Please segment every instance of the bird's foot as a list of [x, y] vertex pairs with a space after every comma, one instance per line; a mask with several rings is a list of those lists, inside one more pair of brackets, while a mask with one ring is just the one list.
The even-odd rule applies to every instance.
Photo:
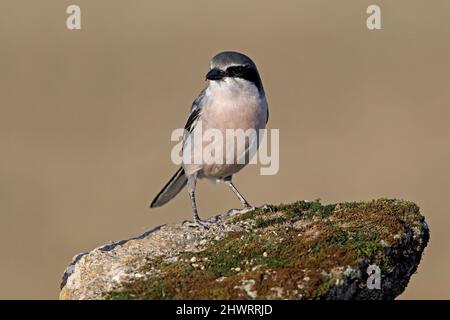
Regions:
[[207, 220], [203, 220], [198, 217], [194, 217], [194, 221], [185, 221], [183, 222], [183, 226], [191, 227], [195, 228], [208, 229], [211, 227], [217, 227], [221, 229], [225, 229], [222, 223], [215, 217], [212, 219]]
[[270, 212], [274, 212], [275, 210], [273, 205], [268, 204], [264, 204], [264, 205], [257, 207], [259, 209]]
[[241, 209], [232, 209], [228, 210], [225, 214], [225, 216], [233, 216], [239, 214], [243, 214], [249, 212], [256, 209], [255, 208], [255, 207], [248, 205]]
[[252, 211], [256, 209], [260, 209], [265, 211], [272, 212], [274, 211], [274, 207], [271, 205], [265, 204], [263, 205], [258, 207], [254, 207], [249, 205], [241, 209], [232, 209], [228, 210], [225, 214], [225, 216], [232, 216], [240, 214], [243, 214]]

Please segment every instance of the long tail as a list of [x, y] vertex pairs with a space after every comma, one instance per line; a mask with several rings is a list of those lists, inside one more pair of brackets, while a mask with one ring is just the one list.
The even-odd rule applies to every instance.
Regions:
[[152, 202], [150, 206], [151, 208], [158, 207], [162, 206], [176, 196], [183, 188], [187, 184], [187, 179], [184, 172], [184, 169], [181, 167], [158, 194]]

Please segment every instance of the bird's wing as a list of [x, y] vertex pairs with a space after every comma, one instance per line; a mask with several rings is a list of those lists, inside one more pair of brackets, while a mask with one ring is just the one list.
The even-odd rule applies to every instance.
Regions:
[[190, 141], [188, 138], [190, 134], [194, 129], [200, 117], [202, 110], [203, 100], [205, 97], [206, 88], [200, 92], [200, 93], [198, 97], [193, 102], [184, 128], [185, 130], [183, 138], [183, 141], [182, 150], [185, 150]]
[[188, 118], [184, 128], [190, 133], [193, 130], [202, 110], [202, 100], [203, 100], [205, 96], [205, 88], [194, 101], [191, 106]]
[[[174, 197], [183, 189], [187, 182], [187, 178], [183, 167], [181, 167], [169, 181], [159, 193], [151, 203], [150, 207], [158, 207], [163, 205]], [[184, 150], [186, 141], [186, 137], [192, 132], [199, 118], [202, 108], [202, 101], [205, 96], [205, 88], [194, 101], [190, 109], [187, 121], [184, 128], [185, 128], [183, 147]]]
[[196, 124], [200, 114], [201, 110], [201, 108], [196, 108], [190, 113], [184, 128], [186, 130], [190, 133], [194, 129], [195, 125]]

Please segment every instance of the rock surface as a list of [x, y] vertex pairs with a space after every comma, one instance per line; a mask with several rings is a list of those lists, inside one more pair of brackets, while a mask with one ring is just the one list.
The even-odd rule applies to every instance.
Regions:
[[[222, 228], [213, 226], [208, 229], [195, 228], [180, 224], [160, 226], [138, 237], [106, 245], [76, 256], [63, 275], [60, 299], [332, 299], [393, 299], [404, 291], [412, 275], [416, 270], [429, 237], [429, 229], [417, 206], [409, 201], [381, 199], [369, 202], [323, 205], [316, 201], [311, 202], [301, 201], [268, 209], [257, 209], [250, 212], [234, 215], [222, 215], [215, 217], [222, 223]], [[367, 269], [371, 264], [380, 270], [380, 289], [376, 288], [377, 273], [368, 279]]]

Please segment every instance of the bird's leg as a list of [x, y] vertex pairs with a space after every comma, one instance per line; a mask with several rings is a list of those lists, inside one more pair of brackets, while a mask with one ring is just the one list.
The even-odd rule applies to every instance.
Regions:
[[196, 186], [197, 174], [196, 173], [188, 177], [187, 186], [188, 191], [190, 199], [191, 199], [192, 208], [194, 223], [187, 223], [185, 224], [189, 226], [202, 227], [208, 228], [208, 225], [214, 225], [218, 223], [214, 222], [206, 221], [200, 219], [197, 208], [195, 197], [195, 190]]
[[224, 179], [225, 184], [228, 185], [233, 192], [238, 198], [242, 204], [245, 208], [251, 208], [251, 206], [247, 201], [237, 189], [234, 185], [231, 180], [232, 178], [233, 177], [229, 176]]
[[244, 207], [249, 208], [247, 207], [251, 207], [251, 206], [243, 196], [239, 192], [232, 182], [230, 181], [225, 181], [225, 182], [230, 188], [233, 192], [238, 198]]
[[254, 209], [247, 201], [237, 189], [234, 185], [231, 180], [232, 176], [229, 176], [224, 179], [224, 183], [229, 187], [238, 198], [244, 207], [243, 209], [239, 210], [233, 209], [229, 210], [228, 214], [232, 215], [238, 213], [244, 213], [250, 211]]

